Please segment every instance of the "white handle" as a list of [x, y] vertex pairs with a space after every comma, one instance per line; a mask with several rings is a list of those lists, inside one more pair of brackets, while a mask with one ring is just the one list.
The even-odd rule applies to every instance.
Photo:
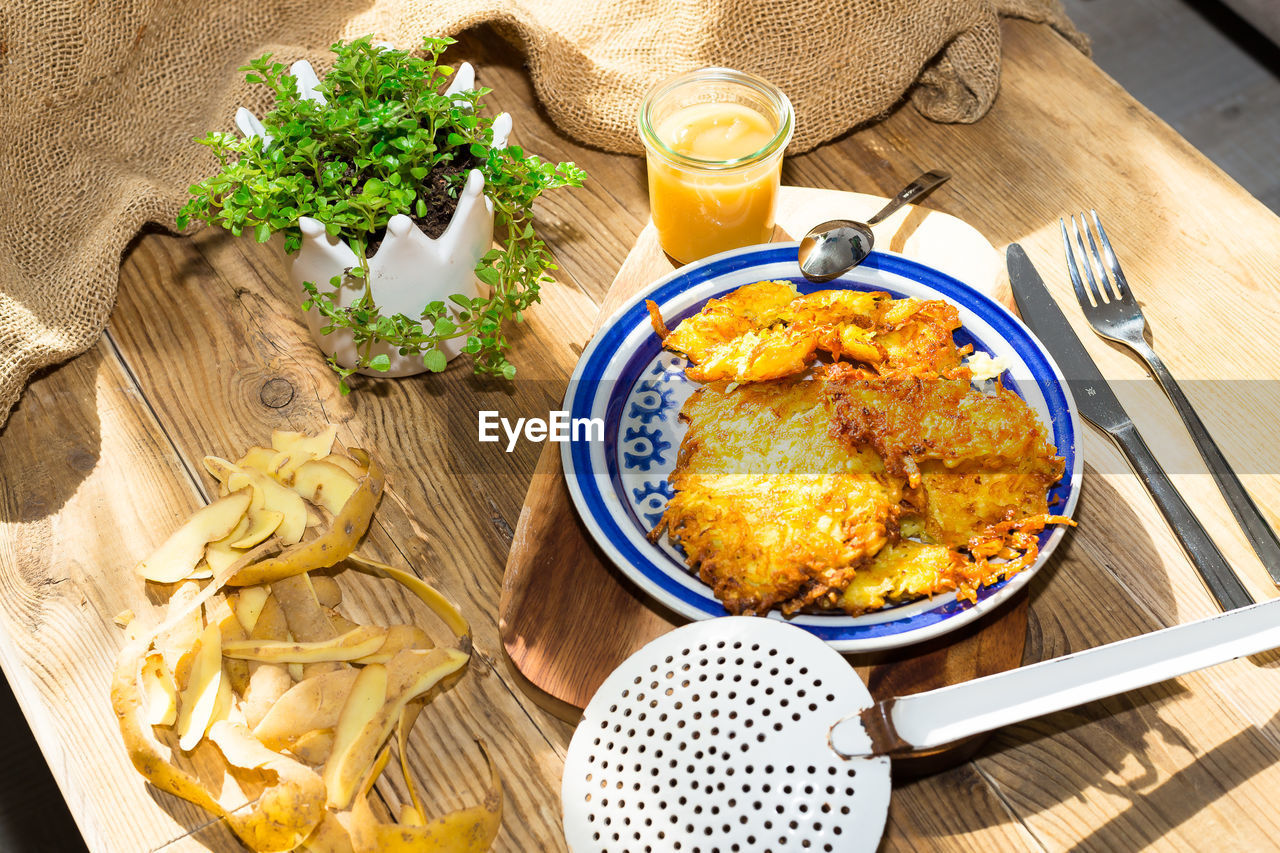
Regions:
[[[886, 700], [862, 713], [850, 716], [833, 725], [830, 734], [832, 748], [846, 757], [940, 746], [966, 737], [1148, 685], [1217, 664], [1280, 647], [1280, 598], [1010, 671], [922, 693]], [[870, 734], [872, 749], [866, 749]]]

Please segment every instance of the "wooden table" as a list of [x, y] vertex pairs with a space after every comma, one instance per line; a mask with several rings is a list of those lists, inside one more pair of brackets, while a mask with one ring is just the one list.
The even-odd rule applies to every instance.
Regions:
[[[476, 409], [526, 415], [553, 410], [592, 325], [596, 305], [648, 216], [643, 163], [577, 146], [553, 129], [538, 108], [519, 54], [485, 31], [465, 38], [458, 52], [478, 63], [495, 105], [515, 115], [517, 142], [552, 159], [574, 159], [593, 176], [588, 188], [547, 197], [537, 223], [561, 264], [558, 281], [512, 338], [519, 379], [513, 384], [477, 381], [462, 360], [441, 376], [365, 383], [346, 398], [308, 339], [277, 253], [210, 230], [189, 239], [150, 232], [123, 259], [118, 304], [97, 347], [34, 381], [0, 435], [0, 661], [91, 849], [132, 851], [158, 847], [238, 849], [229, 833], [189, 804], [148, 789], [126, 761], [107, 696], [108, 675], [123, 636], [111, 617], [143, 600], [132, 566], [210, 493], [198, 460], [206, 453], [228, 455], [265, 440], [272, 428], [311, 429], [337, 421], [343, 444], [375, 448], [389, 472], [389, 489], [365, 549], [436, 580], [472, 620], [478, 653], [467, 676], [425, 712], [413, 753], [431, 800], [442, 809], [466, 803], [482, 789], [474, 735], [493, 744], [508, 795], [501, 850], [562, 848], [557, 791], [571, 728], [530, 702], [501, 650], [495, 619], [505, 557], [539, 448], [522, 443], [513, 454], [476, 442]], [[1276, 380], [1280, 279], [1280, 221], [1047, 28], [1008, 22], [1003, 90], [991, 114], [972, 127], [930, 124], [908, 109], [786, 164], [786, 183], [889, 193], [927, 166], [949, 167], [956, 177], [928, 203], [970, 221], [996, 245], [1023, 243], [1142, 430], [1255, 595], [1273, 598], [1276, 590], [1248, 548], [1167, 402], [1136, 360], [1091, 334], [1073, 305], [1059, 259], [1058, 216], [1098, 206], [1154, 328], [1155, 345], [1182, 378], [1197, 407], [1264, 506], [1280, 506], [1274, 426], [1280, 407], [1266, 380]], [[968, 764], [896, 787], [884, 844], [885, 849], [1252, 848], [1274, 846], [1280, 830], [1274, 802], [1280, 779], [1280, 657], [1272, 653], [1001, 731]], [[1088, 468], [1075, 531], [1032, 584], [1027, 661], [1042, 659], [1211, 614], [1215, 607], [1150, 501], [1109, 442], [1091, 428], [1083, 444]], [[351, 602], [357, 619], [400, 605], [368, 597]]]

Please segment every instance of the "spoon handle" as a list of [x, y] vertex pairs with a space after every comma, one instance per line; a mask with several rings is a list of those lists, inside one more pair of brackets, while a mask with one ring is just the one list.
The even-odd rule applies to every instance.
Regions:
[[950, 179], [950, 172], [934, 170], [922, 174], [904, 188], [882, 209], [867, 222], [868, 225], [874, 225], [889, 217], [905, 204], [921, 200], [935, 189]]

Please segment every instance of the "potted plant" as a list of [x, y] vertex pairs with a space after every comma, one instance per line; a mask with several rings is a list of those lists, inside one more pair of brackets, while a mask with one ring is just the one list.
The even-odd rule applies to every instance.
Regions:
[[267, 54], [244, 67], [247, 81], [271, 89], [276, 105], [260, 122], [244, 109], [236, 117], [244, 136], [217, 131], [198, 141], [214, 151], [220, 171], [192, 186], [190, 198], [177, 215], [179, 229], [198, 219], [264, 242], [281, 233], [312, 331], [347, 393], [351, 373], [403, 375], [424, 370], [439, 371], [459, 352], [471, 354], [476, 373], [514, 377], [515, 369], [506, 358], [505, 325], [539, 300], [539, 288], [554, 264], [532, 227], [532, 203], [545, 189], [581, 185], [586, 175], [572, 163], [551, 164], [506, 143], [509, 117], [488, 118], [479, 111], [488, 89], [474, 87], [471, 69], [464, 64], [448, 89], [445, 84], [454, 71], [438, 61], [452, 38], [425, 38], [420, 56], [363, 38], [333, 44], [334, 63], [321, 81], [304, 60], [287, 69]]

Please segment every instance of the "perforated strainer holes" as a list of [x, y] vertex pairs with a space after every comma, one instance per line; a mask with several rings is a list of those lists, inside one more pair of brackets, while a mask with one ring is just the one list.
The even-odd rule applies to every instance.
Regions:
[[[679, 850], [683, 853], [759, 849], [846, 850], [853, 827], [851, 812], [839, 810], [851, 796], [853, 780], [843, 774], [843, 762], [825, 746], [825, 718], [817, 724], [812, 716], [841, 691], [826, 686], [854, 673], [837, 657], [839, 669], [825, 668], [790, 650], [782, 652], [763, 641], [708, 637], [705, 641], [673, 644], [624, 675], [613, 698], [589, 708], [590, 732], [581, 742], [586, 752], [577, 800], [589, 832], [570, 842], [576, 853], [587, 850], [634, 853]], [[850, 830], [841, 839], [833, 830], [843, 822]], [[566, 797], [566, 832], [571, 819]]]

